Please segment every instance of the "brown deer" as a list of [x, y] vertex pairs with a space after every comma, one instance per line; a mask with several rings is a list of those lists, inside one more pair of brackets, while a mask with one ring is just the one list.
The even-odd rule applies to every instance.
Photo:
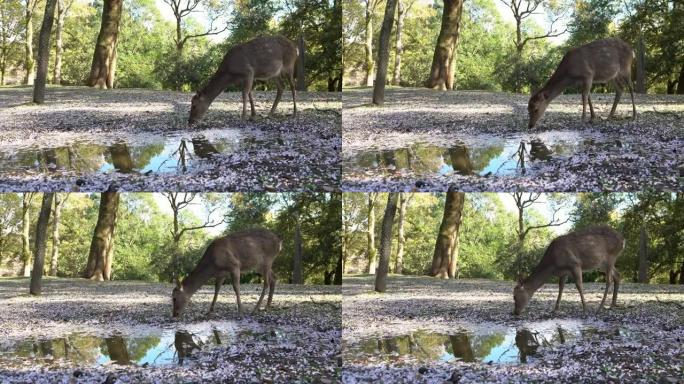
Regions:
[[242, 87], [242, 120], [246, 118], [247, 111], [246, 103], [249, 98], [252, 118], [256, 116], [253, 99], [253, 86], [255, 80], [267, 80], [275, 77], [277, 94], [269, 115], [273, 115], [281, 98], [284, 86], [283, 80], [287, 81], [291, 89], [294, 107], [294, 115], [296, 115], [296, 92], [294, 86], [294, 72], [298, 51], [294, 43], [282, 36], [273, 37], [259, 37], [242, 44], [234, 46], [226, 53], [220, 66], [217, 71], [210, 79], [206, 85], [193, 96], [190, 109], [189, 126], [202, 119], [213, 100], [230, 85], [237, 85]]
[[226, 277], [230, 275], [235, 293], [238, 310], [238, 316], [242, 317], [242, 307], [240, 299], [240, 273], [246, 271], [255, 271], [262, 276], [263, 288], [253, 313], [259, 310], [267, 287], [269, 291], [266, 308], [270, 307], [275, 286], [276, 278], [272, 270], [272, 264], [282, 247], [282, 242], [278, 236], [267, 230], [261, 229], [251, 229], [233, 233], [224, 237], [213, 240], [206, 250], [201, 260], [192, 272], [181, 282], [176, 278], [176, 285], [172, 293], [173, 308], [172, 317], [178, 317], [184, 310], [193, 294], [205, 283], [211, 278], [215, 278], [215, 293], [208, 313], [213, 312], [219, 291]]
[[533, 294], [553, 276], [559, 277], [559, 292], [554, 311], [559, 310], [562, 293], [567, 275], [571, 275], [579, 292], [582, 304], [583, 312], [586, 313], [586, 307], [583, 293], [582, 272], [597, 269], [606, 274], [606, 285], [601, 303], [598, 310], [603, 308], [609, 288], [612, 282], [614, 287], [611, 307], [616, 305], [620, 277], [615, 267], [616, 260], [624, 248], [625, 242], [623, 236], [608, 226], [593, 226], [588, 228], [569, 233], [553, 240], [545, 252], [540, 262], [529, 276], [525, 279], [521, 279], [514, 289], [515, 314], [520, 315], [528, 304]]
[[590, 94], [592, 83], [612, 84], [616, 91], [614, 102], [608, 118], [613, 117], [624, 88], [627, 87], [631, 95], [633, 111], [632, 119], [636, 119], [636, 111], [631, 74], [631, 67], [634, 56], [634, 52], [626, 42], [616, 38], [610, 38], [595, 41], [568, 51], [562, 59], [558, 67], [544, 87], [540, 89], [532, 95], [528, 103], [529, 123], [529, 128], [533, 128], [543, 115], [549, 103], [564, 91], [568, 86], [580, 86], [582, 90], [582, 122], [585, 122], [587, 102], [590, 109], [590, 124], [595, 116]]

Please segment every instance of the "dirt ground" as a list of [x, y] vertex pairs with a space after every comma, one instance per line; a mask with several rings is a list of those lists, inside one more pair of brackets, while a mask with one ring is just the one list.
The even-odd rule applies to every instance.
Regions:
[[258, 116], [253, 120], [241, 121], [241, 95], [235, 92], [221, 94], [213, 103], [204, 119], [196, 126], [186, 127], [192, 93], [131, 89], [96, 90], [84, 87], [49, 87], [44, 105], [30, 105], [32, 89], [27, 87], [1, 87], [0, 92], [0, 191], [46, 190], [61, 191], [153, 191], [179, 189], [197, 191], [251, 191], [268, 190], [289, 191], [310, 190], [323, 191], [336, 189], [340, 179], [339, 156], [341, 145], [341, 97], [339, 93], [303, 92], [298, 95], [298, 116], [292, 117], [292, 102], [284, 96], [274, 117], [266, 117], [276, 93], [256, 91], [255, 102]]
[[[1, 278], [0, 286], [0, 383], [102, 383], [109, 377], [117, 383], [196, 383], [213, 382], [228, 383], [307, 382], [330, 383], [339, 382], [341, 367], [341, 299], [339, 287], [277, 284], [272, 309], [237, 319], [234, 295], [230, 286], [224, 286], [213, 315], [206, 315], [213, 293], [213, 287], [205, 286], [193, 296], [190, 305], [179, 321], [171, 318], [171, 284], [129, 281], [93, 282], [81, 279], [45, 279], [42, 297], [29, 297], [27, 278]], [[179, 338], [186, 330], [201, 347], [180, 365], [178, 359], [180, 355]], [[254, 284], [243, 284], [241, 297], [247, 311], [252, 311], [261, 287]], [[111, 343], [118, 338], [127, 342], [126, 362], [115, 363]], [[62, 358], [58, 341], [70, 340], [73, 347], [71, 356], [79, 355], [83, 359], [75, 361]], [[168, 364], [156, 364], [144, 354], [147, 349], [168, 356]], [[218, 343], [202, 342], [199, 338], [204, 330], [214, 331]], [[28, 341], [28, 353], [12, 354], [15, 347]], [[47, 344], [49, 352], [44, 352], [45, 342], [51, 340], [53, 344]]]
[[[556, 314], [551, 313], [557, 294], [557, 284], [547, 284], [533, 296], [526, 314], [520, 317], [513, 316], [512, 282], [477, 279], [444, 280], [422, 277], [389, 277], [386, 294], [373, 293], [373, 278], [369, 276], [346, 276], [343, 286], [343, 383], [392, 382], [412, 382], [507, 383], [512, 382], [558, 383], [681, 382], [684, 374], [684, 285], [669, 285], [622, 283], [616, 308], [595, 314], [605, 283], [585, 283], [585, 296], [589, 310], [586, 316], [582, 315], [579, 297], [572, 284], [566, 285], [560, 311]], [[526, 363], [502, 363], [489, 359], [467, 362], [460, 359], [447, 361], [444, 344], [439, 341], [426, 346], [419, 343], [433, 334], [453, 335], [465, 332], [469, 335], [474, 351], [486, 344], [487, 335], [499, 330], [516, 335], [516, 340], [506, 341], [502, 335], [498, 342], [507, 349], [518, 343], [517, 336], [523, 328], [538, 332], [540, 326], [551, 328], [577, 326], [577, 338], [559, 342], [542, 343]], [[437, 348], [433, 358], [425, 358], [430, 350], [421, 352], [421, 348]], [[407, 350], [413, 349], [413, 354], [407, 352], [405, 340], [410, 340]], [[364, 342], [366, 347], [353, 349]]]
[[[684, 95], [636, 95], [637, 121], [630, 120], [631, 106], [629, 95], [623, 96], [615, 119], [607, 120], [614, 94], [592, 94], [597, 117], [593, 124], [581, 123], [581, 103], [579, 94], [561, 95], [551, 103], [539, 124], [533, 130], [528, 129], [527, 95], [476, 91], [455, 91], [443, 92], [417, 88], [388, 88], [385, 105], [381, 107], [371, 106], [371, 89], [349, 89], [343, 93], [343, 189], [349, 191], [397, 190], [445, 191], [451, 189], [467, 191], [509, 191], [515, 189], [530, 191], [640, 191], [645, 184], [661, 190], [684, 190]], [[520, 167], [515, 152], [522, 142], [526, 147], [524, 168]]]

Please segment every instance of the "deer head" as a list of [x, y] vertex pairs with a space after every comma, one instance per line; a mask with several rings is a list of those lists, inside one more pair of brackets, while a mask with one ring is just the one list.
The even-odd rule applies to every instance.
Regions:
[[172, 316], [175, 318], [179, 316], [183, 311], [187, 305], [189, 301], [189, 297], [183, 290], [182, 284], [178, 278], [175, 278], [176, 286], [173, 290], [172, 295], [173, 307]]
[[529, 129], [533, 128], [543, 115], [550, 101], [549, 92], [545, 90], [540, 90], [532, 95], [530, 99], [528, 104], [529, 124]]
[[528, 304], [531, 298], [531, 295], [525, 287], [524, 284], [524, 279], [520, 275], [518, 279], [518, 283], [514, 289], [514, 305], [515, 303], [514, 312], [515, 315], [520, 315], [524, 310]]
[[191, 106], [190, 115], [188, 123], [190, 126], [194, 124], [201, 119], [202, 119], [209, 107], [211, 101], [198, 92], [198, 93], [194, 95], [191, 102]]

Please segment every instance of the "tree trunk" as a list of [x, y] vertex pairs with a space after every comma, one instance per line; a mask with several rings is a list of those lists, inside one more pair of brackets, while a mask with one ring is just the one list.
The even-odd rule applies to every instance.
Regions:
[[459, 233], [461, 218], [465, 196], [464, 192], [447, 192], [444, 212], [437, 239], [429, 275], [441, 278], [453, 278], [454, 259], [452, 257], [452, 252], [454, 249], [456, 239]]
[[374, 64], [372, 44], [373, 42], [373, 16], [374, 8], [373, 6], [374, 0], [366, 0], [365, 29], [365, 69], [366, 69], [364, 82], [366, 86], [373, 86], [373, 76]]
[[387, 0], [383, 21], [380, 33], [380, 39], [378, 49], [378, 55], [377, 74], [375, 79], [373, 97], [373, 103], [377, 105], [384, 105], [384, 93], [387, 76], [390, 42], [393, 21], [396, 8], [397, 0]]
[[44, 17], [39, 36], [38, 53], [38, 64], [34, 87], [33, 98], [33, 103], [41, 104], [44, 102], [45, 94], [45, 88], [47, 80], [48, 69], [50, 49], [50, 40], [56, 4], [56, 0], [46, 0], [46, 5]]
[[122, 11], [123, 0], [104, 0], [101, 26], [96, 45], [92, 63], [90, 76], [87, 82], [88, 86], [106, 89], [114, 87], [114, 81], [116, 65], [116, 49], [119, 31], [119, 27]]
[[60, 244], [60, 237], [59, 228], [61, 216], [61, 212], [62, 206], [63, 201], [58, 193], [56, 193], [54, 199], [54, 213], [53, 217], [52, 240], [52, 250], [50, 266], [50, 276], [57, 276], [58, 263]]
[[648, 275], [648, 239], [645, 227], [643, 224], [641, 227], [639, 239], [639, 261], [638, 278], [638, 282], [647, 284], [649, 280]]
[[643, 39], [644, 38], [640, 36], [637, 43], [636, 62], [636, 79], [635, 92], [640, 94], [646, 93], [645, 80], [645, 49]]
[[684, 284], [684, 261], [682, 261], [682, 262], [679, 275], [679, 284]]
[[300, 35], [298, 43], [298, 49], [299, 53], [296, 65], [296, 91], [307, 91], [307, 87], [305, 79], [305, 68], [306, 50], [306, 46], [305, 41], [303, 35]]
[[31, 266], [30, 265], [31, 258], [30, 247], [30, 204], [32, 197], [32, 193], [24, 193], [22, 199], [22, 272], [23, 276], [26, 277], [30, 275]]
[[684, 64], [682, 64], [677, 85], [677, 88], [676, 93], [679, 94], [684, 94]]
[[403, 270], [403, 257], [405, 242], [404, 228], [404, 224], [407, 208], [409, 204], [411, 198], [410, 194], [404, 192], [400, 194], [400, 202], [398, 228], [398, 245], [396, 258], [395, 265], [395, 274], [402, 274]]
[[26, 85], [34, 85], [34, 79], [33, 75], [35, 62], [33, 56], [33, 26], [32, 19], [35, 5], [37, 0], [26, 0], [25, 25], [25, 67], [26, 73], [24, 81]]
[[55, 33], [55, 60], [53, 74], [53, 84], [61, 85], [61, 70], [62, 64], [63, 46], [62, 35], [64, 23], [66, 12], [65, 7], [64, 0], [57, 0], [57, 21]]
[[392, 81], [392, 85], [400, 85], [401, 79], [401, 62], [403, 50], [403, 46], [402, 37], [404, 22], [405, 14], [404, 4], [402, 0], [398, 0], [397, 11], [397, 22], [395, 32], [396, 39], [395, 42], [395, 59], [393, 76]]
[[119, 192], [105, 192], [101, 194], [98, 218], [91, 243], [90, 251], [84, 277], [88, 279], [102, 281], [111, 279], [111, 266], [113, 255], [113, 245], [119, 199]]
[[336, 285], [342, 285], [343, 269], [343, 260], [342, 253], [340, 253], [336, 267], [334, 279], [333, 284]]
[[440, 33], [437, 42], [433, 59], [431, 73], [426, 83], [426, 87], [434, 89], [445, 90], [453, 89], [453, 60], [458, 41], [461, 16], [463, 4], [463, 0], [445, 0]]
[[392, 231], [399, 193], [391, 192], [388, 195], [388, 199], [382, 223], [380, 256], [378, 266], [376, 270], [375, 289], [376, 292], [386, 292], [386, 280], [389, 269], [389, 265], [391, 253], [392, 237]]
[[375, 245], [375, 200], [377, 197], [377, 193], [368, 193], [368, 205], [367, 228], [367, 248], [369, 264], [368, 267], [368, 274], [375, 274], [377, 251]]
[[47, 242], [47, 234], [50, 215], [53, 203], [54, 193], [43, 193], [41, 208], [37, 225], [35, 242], [33, 270], [31, 271], [30, 294], [33, 295], [40, 295], [42, 288], [42, 280], [46, 250]]
[[302, 248], [301, 231], [301, 227], [300, 222], [298, 216], [295, 231], [294, 245], [295, 249], [293, 261], [293, 284], [303, 284], [302, 267]]

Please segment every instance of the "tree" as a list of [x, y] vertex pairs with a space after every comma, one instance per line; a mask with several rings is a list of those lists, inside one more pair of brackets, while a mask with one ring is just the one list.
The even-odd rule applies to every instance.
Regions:
[[643, 224], [640, 229], [639, 242], [639, 258], [638, 281], [640, 283], [649, 283], [648, 268], [648, 238], [645, 226]]
[[193, 225], [183, 226], [180, 216], [181, 211], [192, 205], [197, 203], [200, 199], [200, 195], [193, 193], [168, 192], [163, 194], [169, 202], [173, 213], [173, 226], [171, 232], [173, 243], [173, 274], [176, 279], [179, 275], [180, 271], [180, 243], [181, 239], [185, 233], [206, 228], [212, 228], [223, 224], [225, 220], [215, 220], [211, 217], [219, 208], [210, 200], [206, 210], [207, 212], [204, 223], [197, 225]]
[[[189, 40], [201, 37], [220, 34], [229, 28], [229, 24], [225, 23], [223, 27], [219, 26], [222, 24], [222, 9], [218, 7], [211, 1], [197, 0], [163, 0], [171, 9], [175, 18], [176, 32], [174, 40], [178, 60], [182, 60], [183, 51], [186, 44]], [[203, 7], [207, 10], [208, 24], [207, 28], [202, 31], [194, 33], [187, 31], [187, 18], [191, 13], [199, 11], [198, 7]], [[245, 4], [237, 3], [237, 10], [241, 6], [249, 6]]]
[[392, 84], [397, 86], [401, 84], [401, 70], [402, 56], [404, 48], [403, 42], [403, 38], [405, 19], [410, 9], [416, 0], [412, 0], [407, 3], [407, 0], [398, 0], [397, 11], [397, 22], [395, 30], [395, 60], [392, 80]]
[[52, 208], [54, 193], [43, 193], [41, 208], [37, 224], [34, 257], [33, 270], [31, 271], [30, 292], [31, 295], [40, 295], [42, 288], [42, 280], [46, 250], [47, 240], [47, 234], [50, 215]]
[[516, 23], [516, 31], [514, 43], [515, 48], [519, 58], [526, 44], [532, 40], [543, 39], [560, 36], [567, 31], [567, 27], [562, 30], [556, 29], [556, 23], [560, 21], [564, 16], [563, 12], [552, 15], [548, 28], [546, 32], [538, 35], [529, 36], [525, 36], [523, 23], [530, 17], [538, 12], [538, 8], [546, 6], [550, 11], [554, 11], [554, 2], [550, 2], [545, 0], [499, 0], [511, 10]]
[[425, 87], [442, 90], [449, 90], [453, 89], [454, 76], [453, 71], [453, 65], [455, 53], [458, 43], [461, 18], [463, 7], [463, 0], [445, 0], [439, 37], [438, 37], [432, 62], [432, 68]]
[[105, 192], [100, 194], [100, 202], [97, 223], [92, 238], [88, 260], [84, 274], [84, 278], [101, 281], [106, 280], [111, 280], [111, 269], [113, 257], [114, 235], [116, 227], [117, 215], [119, 204], [120, 194], [117, 192]]
[[380, 257], [378, 266], [376, 270], [375, 285], [375, 292], [386, 292], [386, 281], [389, 270], [389, 265], [391, 252], [392, 236], [392, 231], [399, 193], [391, 192], [388, 195], [388, 199], [382, 223]]
[[365, 77], [364, 82], [366, 86], [373, 86], [373, 72], [374, 68], [373, 47], [373, 21], [376, 7], [380, 4], [382, 0], [365, 0], [365, 16], [364, 20], [365, 42], [364, 48], [365, 56]]
[[384, 104], [384, 91], [387, 78], [387, 73], [389, 58], [390, 39], [394, 15], [396, 11], [397, 0], [387, 0], [382, 26], [381, 28], [378, 52], [378, 62], [377, 73], [374, 86], [373, 99], [373, 104], [378, 105]]
[[377, 250], [375, 246], [375, 206], [378, 195], [378, 193], [372, 192], [368, 193], [367, 212], [367, 245], [368, 273], [374, 275], [377, 261]]
[[397, 237], [398, 235], [398, 245], [396, 258], [395, 263], [395, 270], [394, 268], [396, 274], [402, 274], [403, 266], [403, 259], [405, 242], [404, 225], [406, 214], [407, 209], [411, 199], [413, 198], [413, 194], [404, 192], [400, 194], [398, 230]]
[[62, 58], [63, 56], [63, 37], [62, 39], [65, 18], [69, 10], [73, 3], [73, 0], [57, 0], [57, 15], [56, 20], [57, 22], [55, 32], [55, 58], [52, 84], [61, 85]]
[[38, 65], [35, 82], [33, 96], [33, 103], [41, 104], [44, 102], [45, 88], [47, 81], [48, 66], [50, 49], [50, 39], [52, 27], [54, 19], [54, 14], [57, 0], [46, 0], [46, 7], [39, 37], [38, 51]]
[[60, 245], [60, 234], [59, 229], [61, 217], [61, 212], [63, 204], [68, 196], [62, 199], [59, 193], [55, 193], [54, 200], [53, 216], [52, 239], [52, 251], [51, 255], [49, 275], [53, 276], [57, 276], [58, 264]]
[[30, 207], [34, 194], [35, 193], [24, 193], [22, 197], [22, 264], [23, 276], [26, 277], [30, 275], [30, 263], [31, 259], [30, 242]]
[[21, 16], [22, 6], [18, 0], [4, 0], [0, 5], [0, 86], [5, 85], [5, 76], [7, 71], [9, 57], [12, 48], [20, 37], [20, 25], [23, 20]]
[[302, 265], [302, 249], [301, 226], [300, 219], [301, 218], [297, 217], [295, 232], [295, 238], [294, 242], [295, 246], [295, 250], [293, 260], [293, 284], [303, 284]]
[[34, 69], [33, 44], [33, 15], [40, 0], [25, 0], [25, 16], [24, 20], [25, 32], [25, 68], [26, 72], [25, 79], [25, 85], [34, 85], [33, 73]]
[[116, 51], [123, 5], [123, 0], [104, 0], [102, 14], [101, 27], [98, 36], [94, 51], [90, 73], [87, 83], [88, 86], [101, 88], [102, 89], [113, 88], [114, 84], [116, 67], [117, 55]]
[[465, 197], [465, 193], [461, 192], [447, 192], [443, 216], [436, 241], [435, 248], [429, 275], [441, 278], [455, 278], [458, 254], [458, 239]]

